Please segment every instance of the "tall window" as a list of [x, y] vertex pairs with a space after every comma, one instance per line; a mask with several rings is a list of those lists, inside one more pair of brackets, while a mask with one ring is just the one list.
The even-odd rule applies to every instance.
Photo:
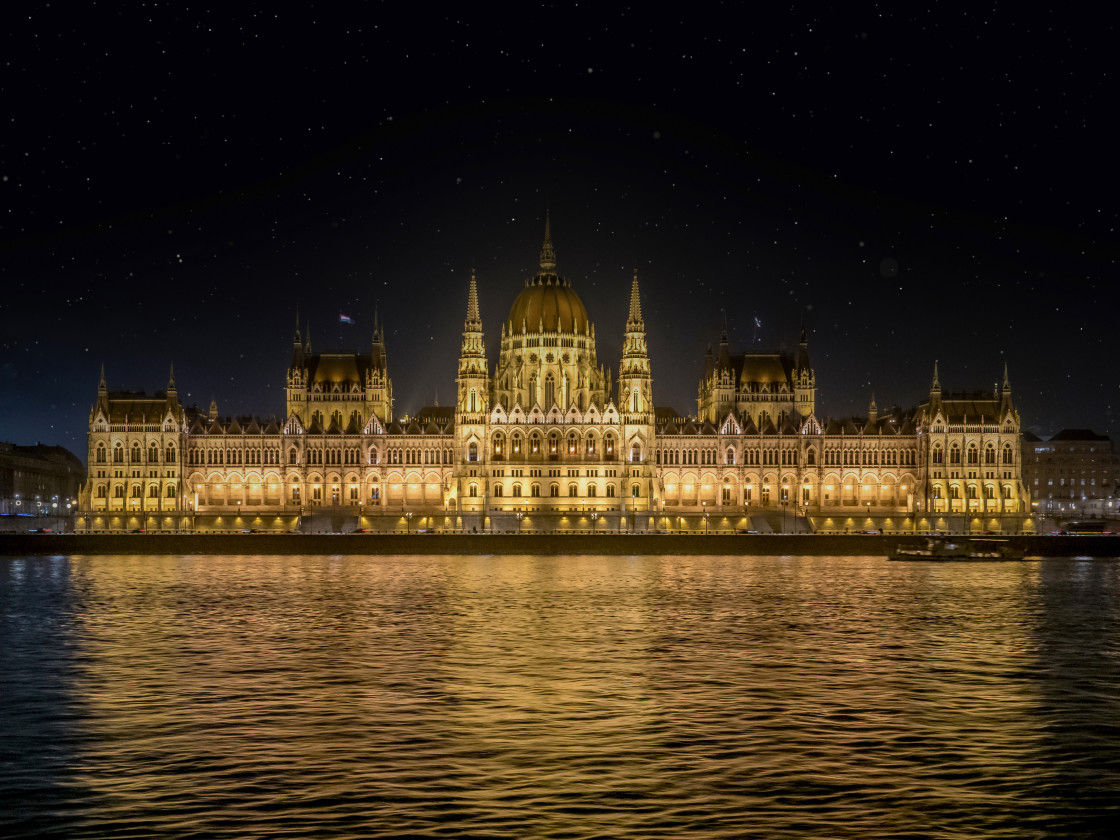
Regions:
[[550, 372], [545, 376], [544, 395], [544, 408], [547, 412], [556, 402], [555, 391], [555, 381], [552, 373]]

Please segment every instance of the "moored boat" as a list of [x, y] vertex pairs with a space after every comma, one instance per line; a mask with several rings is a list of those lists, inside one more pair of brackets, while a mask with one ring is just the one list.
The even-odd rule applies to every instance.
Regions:
[[964, 561], [1018, 560], [1024, 556], [1025, 552], [1012, 546], [1011, 542], [1006, 539], [978, 538], [965, 537], [956, 539], [934, 538], [928, 539], [925, 546], [899, 546], [887, 555], [890, 560]]

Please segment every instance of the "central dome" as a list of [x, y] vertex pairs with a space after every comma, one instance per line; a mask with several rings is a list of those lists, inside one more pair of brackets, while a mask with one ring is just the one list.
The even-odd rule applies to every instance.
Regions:
[[509, 318], [511, 332], [515, 334], [546, 332], [584, 333], [588, 328], [588, 318], [585, 306], [568, 281], [556, 275], [541, 274], [526, 281], [526, 288], [518, 295], [511, 308]]

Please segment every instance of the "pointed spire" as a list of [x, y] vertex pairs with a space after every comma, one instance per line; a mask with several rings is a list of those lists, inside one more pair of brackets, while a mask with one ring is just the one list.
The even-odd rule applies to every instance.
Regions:
[[940, 393], [941, 388], [938, 371], [938, 361], [935, 360], [933, 375], [933, 380], [931, 386], [931, 393], [934, 392]]
[[306, 327], [306, 336], [307, 336], [305, 348], [305, 353], [310, 356], [312, 352], [311, 336], [310, 331], [309, 321]]
[[472, 268], [469, 286], [468, 301], [466, 317], [466, 322], [473, 328], [480, 328], [481, 324], [481, 320], [479, 308], [476, 277], [474, 269]]
[[176, 391], [176, 386], [174, 372], [174, 367], [172, 362], [170, 365], [169, 380], [167, 388], [167, 391], [169, 395]]
[[101, 365], [99, 382], [98, 387], [98, 392], [107, 392], [107, 386], [105, 374], [105, 367], [103, 361]]
[[551, 238], [550, 225], [550, 211], [546, 209], [546, 216], [544, 240], [540, 254], [540, 267], [543, 273], [550, 273], [554, 272], [556, 265], [556, 257]]
[[1004, 368], [1002, 388], [1004, 392], [1010, 391], [1011, 388], [1009, 379], [1008, 366], [1007, 362], [1005, 360]]
[[628, 321], [628, 325], [633, 324], [637, 325], [642, 324], [642, 317], [639, 292], [638, 275], [637, 269], [635, 267], [632, 283]]
[[872, 392], [868, 413], [868, 418], [870, 423], [876, 422], [877, 418], [877, 405], [874, 392]]

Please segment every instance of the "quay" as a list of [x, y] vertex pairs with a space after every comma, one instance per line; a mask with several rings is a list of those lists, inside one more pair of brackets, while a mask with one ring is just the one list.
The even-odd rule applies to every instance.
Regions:
[[[375, 533], [326, 534], [317, 533], [169, 534], [90, 534], [0, 533], [0, 556], [51, 555], [336, 555], [359, 556], [442, 555], [641, 555], [848, 556], [884, 555], [902, 545], [924, 544], [925, 535], [861, 534], [707, 534], [605, 533], [565, 534], [427, 534]], [[1031, 557], [1120, 557], [1120, 535], [1018, 535], [1007, 537], [1009, 545]]]

